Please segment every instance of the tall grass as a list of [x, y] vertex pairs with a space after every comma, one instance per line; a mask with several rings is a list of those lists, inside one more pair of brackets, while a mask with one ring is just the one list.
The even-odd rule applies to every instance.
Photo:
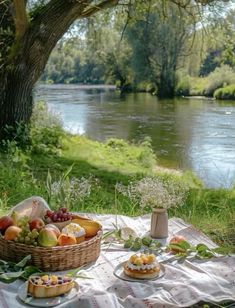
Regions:
[[[63, 132], [63, 134], [58, 133], [61, 144], [60, 152], [54, 151], [44, 151], [35, 153], [35, 151], [30, 149], [25, 152], [10, 144], [7, 152], [0, 155], [0, 213], [4, 213], [13, 205], [33, 195], [39, 195], [49, 201], [52, 208], [56, 208], [64, 205], [63, 198], [55, 194], [49, 196], [48, 189], [48, 174], [50, 174], [52, 184], [60, 181], [66, 171], [73, 165], [64, 188], [65, 196], [72, 196], [69, 201], [70, 210], [81, 212], [112, 213], [133, 216], [151, 213], [149, 208], [141, 208], [139, 203], [132, 200], [127, 196], [118, 193], [116, 189], [117, 182], [127, 187], [130, 183], [148, 176], [155, 177], [163, 181], [171, 180], [188, 186], [189, 190], [187, 199], [181, 207], [169, 210], [170, 217], [177, 216], [192, 224], [198, 229], [207, 234], [219, 244], [229, 251], [235, 252], [235, 190], [217, 189], [206, 189], [196, 177], [189, 172], [183, 173], [159, 172], [156, 167], [157, 161], [148, 140], [139, 145], [129, 144], [123, 140], [111, 139], [105, 143], [101, 143], [82, 137], [71, 136]], [[81, 189], [80, 185], [89, 185], [89, 189], [83, 194], [71, 190]]]

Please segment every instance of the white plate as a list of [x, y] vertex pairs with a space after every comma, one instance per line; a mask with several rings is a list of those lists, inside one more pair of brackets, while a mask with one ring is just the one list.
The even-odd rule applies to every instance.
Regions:
[[138, 279], [130, 277], [125, 274], [123, 270], [123, 267], [126, 262], [127, 261], [120, 263], [114, 270], [113, 274], [118, 278], [126, 281], [137, 282], [150, 281], [154, 281], [158, 279], [159, 279], [165, 275], [165, 268], [162, 264], [158, 264], [160, 265], [160, 271], [158, 276], [154, 278], [148, 279]]
[[20, 286], [18, 290], [18, 297], [26, 304], [36, 307], [52, 307], [69, 301], [75, 297], [78, 294], [79, 288], [78, 284], [75, 281], [75, 284], [73, 288], [67, 293], [63, 295], [51, 298], [35, 298], [31, 296], [27, 293], [28, 287], [28, 282], [26, 282]]

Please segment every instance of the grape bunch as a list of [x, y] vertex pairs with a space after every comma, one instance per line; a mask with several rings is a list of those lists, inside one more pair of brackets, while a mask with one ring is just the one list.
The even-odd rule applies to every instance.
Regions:
[[60, 208], [60, 209], [55, 211], [47, 210], [46, 215], [44, 217], [44, 221], [45, 219], [46, 223], [58, 222], [62, 222], [67, 221], [72, 219], [73, 217], [72, 213], [67, 212], [67, 209], [65, 208]]
[[31, 232], [28, 223], [28, 222], [23, 225], [21, 222], [21, 227], [22, 231], [19, 234], [17, 238], [15, 238], [15, 241], [21, 243], [29, 245], [37, 246], [38, 244], [37, 240], [39, 235], [38, 231], [35, 229], [34, 228]]

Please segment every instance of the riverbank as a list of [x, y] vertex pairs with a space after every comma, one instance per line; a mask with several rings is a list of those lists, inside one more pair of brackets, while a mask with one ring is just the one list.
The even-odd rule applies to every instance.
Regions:
[[[138, 179], [145, 177], [155, 177], [164, 181], [168, 180], [186, 184], [189, 189], [188, 197], [182, 207], [169, 211], [169, 217], [175, 216], [180, 217], [208, 235], [216, 242], [223, 247], [224, 251], [234, 251], [235, 244], [234, 237], [235, 232], [234, 227], [235, 214], [234, 210], [235, 194], [233, 190], [217, 189], [205, 189], [197, 178], [191, 172], [183, 172], [162, 168], [157, 164], [157, 160], [147, 140], [141, 144], [137, 145], [129, 144], [121, 139], [111, 139], [104, 143], [90, 140], [84, 137], [74, 136], [63, 133], [60, 138], [60, 149], [56, 151], [43, 152], [43, 146], [36, 150], [23, 152], [16, 148], [1, 156], [0, 181], [0, 208], [2, 213], [20, 201], [33, 195], [39, 195], [49, 201], [53, 208], [61, 206], [63, 202], [67, 202], [72, 210], [84, 212], [109, 213], [115, 213], [133, 216], [149, 213], [148, 209], [141, 209], [138, 204], [133, 204], [128, 197], [117, 193], [115, 188], [118, 182], [125, 186]], [[67, 185], [63, 196], [55, 197], [55, 189], [63, 178]], [[79, 183], [75, 191], [71, 192], [71, 183]], [[77, 198], [72, 197], [73, 192]]]

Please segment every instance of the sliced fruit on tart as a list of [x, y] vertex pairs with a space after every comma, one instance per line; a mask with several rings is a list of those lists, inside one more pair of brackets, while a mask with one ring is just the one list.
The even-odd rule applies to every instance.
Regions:
[[132, 255], [128, 261], [124, 264], [124, 273], [128, 276], [133, 278], [142, 279], [150, 279], [154, 278], [158, 276], [160, 271], [160, 266], [157, 260], [156, 259], [155, 255], [151, 254], [140, 254], [138, 255]]

